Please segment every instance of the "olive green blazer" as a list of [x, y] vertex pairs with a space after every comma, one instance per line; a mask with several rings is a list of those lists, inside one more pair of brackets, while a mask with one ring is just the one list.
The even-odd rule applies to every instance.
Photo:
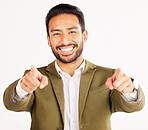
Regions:
[[[117, 112], [126, 112], [128, 113], [138, 111], [142, 109], [144, 105], [145, 100], [144, 95], [139, 85], [138, 101], [132, 103], [128, 102], [122, 95], [121, 93], [116, 90], [109, 90], [105, 85], [106, 79], [114, 74], [114, 70], [112, 69], [98, 66], [86, 61], [86, 65], [84, 70], [81, 75], [80, 85], [79, 92], [79, 126], [80, 130], [111, 130], [110, 117], [112, 113]], [[15, 93], [15, 88], [18, 82], [18, 80], [11, 84], [5, 91], [3, 99], [5, 105], [7, 109], [18, 112], [23, 111], [27, 111], [31, 113], [32, 121], [31, 126], [31, 130], [62, 130], [64, 127], [64, 100], [63, 85], [62, 80], [60, 76], [57, 72], [55, 68], [55, 62], [53, 62], [46, 67], [38, 68], [40, 72], [48, 77], [48, 85], [43, 89], [38, 89], [30, 95], [27, 99], [23, 101], [16, 99], [14, 95]], [[27, 73], [28, 71], [24, 72]]]

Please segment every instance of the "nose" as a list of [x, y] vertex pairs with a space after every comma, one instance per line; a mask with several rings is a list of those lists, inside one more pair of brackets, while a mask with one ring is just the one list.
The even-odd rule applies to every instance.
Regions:
[[69, 44], [69, 39], [67, 35], [66, 34], [62, 34], [61, 39], [61, 43], [65, 45]]

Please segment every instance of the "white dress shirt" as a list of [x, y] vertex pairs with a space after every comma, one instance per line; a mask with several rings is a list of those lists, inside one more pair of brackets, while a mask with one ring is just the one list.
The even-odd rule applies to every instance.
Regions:
[[[85, 59], [84, 61], [78, 69], [74, 71], [74, 75], [72, 77], [67, 73], [63, 72], [57, 64], [55, 61], [55, 67], [58, 73], [61, 77], [63, 82], [64, 102], [65, 107], [64, 114], [64, 130], [79, 130], [79, 105], [78, 107], [79, 99], [79, 86], [80, 82], [81, 74], [84, 69], [85, 65]], [[15, 97], [20, 100], [24, 100], [28, 97], [28, 93], [23, 90], [20, 85], [21, 79], [18, 83], [16, 87], [16, 92]], [[123, 94], [124, 98], [130, 102], [135, 102], [137, 100], [138, 96], [138, 92], [135, 93], [129, 94]]]
[[85, 65], [85, 60], [78, 69], [74, 71], [74, 75], [72, 77], [67, 73], [63, 72], [57, 64], [55, 61], [55, 67], [60, 76], [61, 76], [63, 83], [64, 98], [65, 102], [64, 119], [65, 119], [64, 130], [79, 130], [79, 111], [78, 107], [79, 97], [79, 86], [81, 74], [84, 69]]

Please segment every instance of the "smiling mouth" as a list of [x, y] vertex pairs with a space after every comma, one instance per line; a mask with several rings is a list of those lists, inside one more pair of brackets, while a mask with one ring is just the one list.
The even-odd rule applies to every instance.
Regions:
[[57, 48], [58, 52], [59, 50], [61, 54], [67, 56], [73, 54], [74, 50], [75, 49], [77, 45], [73, 44], [69, 44], [71, 45], [66, 45], [68, 46], [63, 45]]

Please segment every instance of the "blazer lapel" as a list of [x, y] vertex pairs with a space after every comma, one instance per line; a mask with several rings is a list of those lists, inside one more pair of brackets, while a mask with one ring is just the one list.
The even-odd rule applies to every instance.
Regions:
[[[96, 70], [95, 67], [96, 67], [95, 65], [91, 63], [86, 60], [86, 63], [85, 68], [81, 75], [80, 85], [79, 94], [79, 119], [81, 122], [81, 119], [84, 108], [88, 93], [91, 82], [93, 78], [94, 74]], [[60, 76], [57, 72], [55, 66], [55, 62], [52, 62], [52, 63], [48, 65], [46, 69], [48, 72], [49, 77], [51, 80], [52, 85], [58, 102], [62, 116], [63, 121], [64, 123], [64, 99], [63, 84], [62, 80]]]
[[87, 97], [90, 85], [93, 78], [94, 74], [96, 70], [95, 67], [97, 67], [93, 64], [87, 61], [86, 60], [86, 65], [84, 70], [81, 75], [80, 85], [79, 94], [79, 121], [81, 121], [82, 114], [85, 106], [85, 104]]
[[55, 66], [55, 62], [53, 62], [47, 66], [46, 70], [50, 72], [46, 73], [50, 76], [49, 77], [51, 80], [52, 85], [57, 99], [60, 109], [63, 121], [64, 123], [64, 97], [63, 88], [63, 84], [62, 80], [60, 76], [57, 72]]

